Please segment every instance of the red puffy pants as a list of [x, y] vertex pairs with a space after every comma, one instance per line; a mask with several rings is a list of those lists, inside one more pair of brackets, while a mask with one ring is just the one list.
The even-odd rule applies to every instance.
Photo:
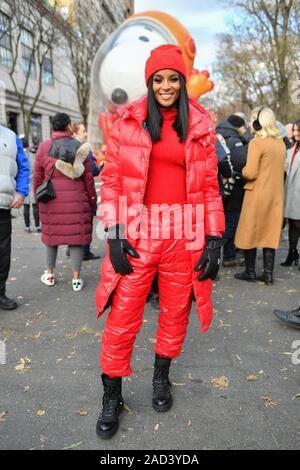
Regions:
[[186, 238], [176, 239], [172, 235], [170, 239], [163, 239], [143, 238], [138, 239], [135, 248], [141, 257], [137, 259], [127, 256], [135, 272], [121, 278], [113, 295], [111, 310], [108, 316], [102, 340], [101, 361], [102, 371], [112, 377], [129, 376], [132, 372], [130, 365], [135, 339], [141, 327], [146, 300], [151, 288], [156, 272], [158, 273], [159, 299], [161, 310], [158, 322], [157, 339], [155, 351], [159, 355], [170, 358], [174, 358], [180, 355], [186, 334], [192, 299], [192, 275], [191, 252], [186, 249]]

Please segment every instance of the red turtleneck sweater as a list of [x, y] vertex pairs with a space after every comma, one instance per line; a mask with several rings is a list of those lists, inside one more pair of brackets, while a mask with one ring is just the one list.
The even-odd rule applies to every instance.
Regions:
[[164, 121], [161, 130], [161, 140], [153, 144], [150, 160], [149, 170], [144, 202], [146, 206], [153, 204], [173, 204], [177, 203], [182, 204], [186, 203], [186, 168], [185, 161], [184, 144], [180, 143], [177, 133], [172, 126], [176, 118], [177, 110], [161, 110]]

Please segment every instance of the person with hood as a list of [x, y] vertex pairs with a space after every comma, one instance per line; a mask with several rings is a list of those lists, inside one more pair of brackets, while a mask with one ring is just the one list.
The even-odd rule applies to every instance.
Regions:
[[25, 199], [29, 193], [29, 184], [30, 172], [28, 158], [24, 151], [22, 143], [18, 136], [12, 131], [4, 126], [0, 125], [0, 309], [5, 310], [15, 310], [18, 306], [16, 301], [6, 296], [6, 282], [10, 271], [11, 255], [11, 238], [12, 232], [11, 209], [18, 209], [22, 207]]
[[[223, 249], [223, 263], [224, 267], [237, 266], [239, 261], [234, 241], [244, 197], [244, 182], [243, 178], [238, 178], [235, 183], [232, 191], [229, 197], [224, 200], [224, 204], [226, 227], [224, 238], [226, 242]], [[242, 170], [246, 164], [247, 158], [248, 141], [244, 136], [246, 132], [246, 123], [244, 119], [238, 115], [232, 114], [227, 119], [222, 121], [217, 125], [216, 132], [223, 137], [230, 152], [230, 158], [233, 170], [237, 175], [241, 175]], [[218, 164], [221, 168], [222, 163]]]
[[[273, 285], [273, 275], [275, 256], [275, 250], [279, 248], [280, 244], [283, 216], [284, 202], [284, 168], [286, 152], [286, 148], [278, 128], [274, 112], [268, 106], [252, 112], [250, 121], [256, 135], [249, 145], [247, 163], [243, 170], [243, 176], [246, 181], [244, 201], [235, 239], [236, 246], [245, 252], [245, 272], [235, 274], [236, 279], [249, 282], [262, 281], [268, 286]], [[256, 277], [255, 265], [257, 248], [263, 248], [263, 272], [261, 276]]]
[[106, 163], [102, 175], [103, 184], [101, 194], [101, 219], [108, 236], [108, 254], [102, 265], [101, 278], [96, 294], [98, 317], [111, 305], [102, 339], [101, 357], [102, 379], [104, 391], [103, 406], [96, 428], [98, 436], [103, 439], [111, 438], [118, 430], [120, 413], [124, 405], [122, 394], [122, 377], [131, 375], [132, 371], [130, 363], [136, 337], [141, 327], [144, 308], [153, 280], [158, 272], [159, 299], [160, 307], [154, 365], [152, 405], [157, 412], [169, 411], [173, 402], [169, 377], [169, 370], [172, 359], [180, 355], [186, 334], [193, 296], [195, 297], [198, 314], [204, 332], [209, 328], [212, 318], [211, 289], [219, 269], [224, 219], [222, 200], [219, 194], [215, 148], [216, 136], [209, 113], [194, 101], [188, 98], [186, 86], [187, 72], [181, 48], [174, 45], [162, 45], [152, 51], [145, 68], [145, 75], [148, 92], [147, 96], [120, 109], [106, 152]]
[[81, 291], [84, 283], [80, 276], [82, 260], [82, 246], [91, 242], [92, 234], [92, 227], [90, 221], [90, 212], [97, 212], [97, 200], [93, 177], [87, 157], [91, 149], [87, 143], [83, 145], [72, 137], [71, 119], [66, 113], [58, 113], [52, 120], [53, 131], [51, 139], [40, 144], [36, 155], [34, 179], [34, 189], [35, 195], [40, 186], [47, 180], [51, 180], [55, 195], [54, 199], [44, 203], [39, 201], [39, 207], [42, 226], [42, 241], [46, 245], [47, 269], [40, 279], [46, 286], [54, 286], [55, 282], [54, 269], [55, 269], [58, 247], [62, 245], [69, 245], [73, 272], [72, 288], [76, 292]]

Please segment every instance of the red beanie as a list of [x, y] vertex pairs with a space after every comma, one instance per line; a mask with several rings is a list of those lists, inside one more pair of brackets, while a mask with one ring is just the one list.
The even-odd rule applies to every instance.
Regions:
[[187, 72], [186, 65], [184, 61], [182, 53], [182, 49], [178, 46], [169, 44], [165, 44], [151, 51], [151, 54], [146, 63], [145, 73], [146, 83], [147, 88], [148, 86], [149, 80], [153, 74], [160, 70], [167, 69], [171, 69], [181, 73], [186, 81], [187, 77]]

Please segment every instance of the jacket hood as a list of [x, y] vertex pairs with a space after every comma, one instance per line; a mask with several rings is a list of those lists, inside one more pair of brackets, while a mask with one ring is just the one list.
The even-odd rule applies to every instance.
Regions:
[[67, 162], [61, 159], [57, 159], [55, 166], [57, 170], [58, 170], [68, 178], [73, 179], [80, 178], [83, 174], [85, 170], [84, 163], [88, 156], [91, 151], [91, 147], [88, 143], [82, 144], [82, 146], [79, 142], [79, 146], [75, 154], [73, 163]]
[[231, 137], [237, 138], [241, 138], [240, 134], [239, 133], [227, 120], [223, 120], [217, 125], [216, 129], [217, 133], [221, 134], [225, 139]]
[[[207, 111], [194, 100], [190, 99], [189, 101], [190, 105], [190, 129], [196, 125], [196, 124], [200, 124], [198, 130], [197, 135], [204, 135], [214, 130], [210, 115]], [[142, 125], [146, 121], [147, 117], [147, 96], [145, 96], [140, 99], [133, 102], [118, 109], [118, 113], [122, 119], [132, 118], [138, 121]]]
[[76, 153], [81, 145], [79, 141], [73, 138], [68, 135], [61, 137], [56, 137], [53, 141], [50, 149], [48, 155], [64, 162], [68, 163], [73, 164], [75, 159]]

